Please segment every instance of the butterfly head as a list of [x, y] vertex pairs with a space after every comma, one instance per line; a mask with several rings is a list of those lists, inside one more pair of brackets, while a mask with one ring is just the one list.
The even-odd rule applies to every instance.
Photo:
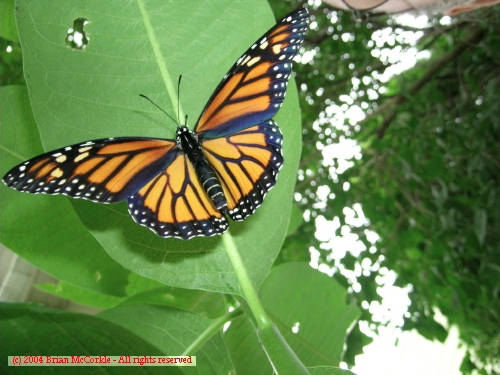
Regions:
[[183, 151], [188, 154], [193, 153], [197, 155], [202, 153], [201, 149], [199, 145], [198, 136], [193, 132], [186, 126], [179, 126], [176, 133], [176, 139], [178, 147]]

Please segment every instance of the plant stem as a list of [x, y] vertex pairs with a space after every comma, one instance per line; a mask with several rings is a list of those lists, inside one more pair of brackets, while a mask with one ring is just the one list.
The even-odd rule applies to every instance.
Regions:
[[258, 297], [257, 293], [249, 277], [233, 238], [229, 232], [222, 236], [225, 246], [225, 250], [229, 257], [243, 293], [245, 299], [254, 316], [257, 327], [256, 333], [263, 348], [273, 368], [274, 373], [279, 374], [293, 374], [310, 375], [307, 369], [290, 347], [277, 328], [268, 316]]
[[259, 329], [265, 329], [271, 327], [272, 323], [267, 314], [259, 299], [256, 291], [249, 277], [233, 238], [229, 232], [222, 236], [225, 245], [225, 249], [231, 262], [244, 296], [256, 320]]
[[201, 348], [215, 333], [219, 331], [224, 324], [229, 321], [242, 314], [242, 309], [237, 309], [225, 314], [214, 320], [212, 324], [205, 329], [184, 351], [181, 355], [186, 356], [192, 355], [198, 352]]

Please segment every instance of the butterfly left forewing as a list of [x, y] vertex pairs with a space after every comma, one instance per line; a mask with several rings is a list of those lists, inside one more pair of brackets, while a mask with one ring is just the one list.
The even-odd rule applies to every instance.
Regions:
[[169, 164], [175, 155], [177, 147], [173, 140], [167, 140], [147, 138], [108, 138], [84, 142], [69, 146], [43, 154], [24, 162], [13, 168], [4, 176], [3, 180], [6, 185], [21, 192], [51, 194], [61, 194], [76, 198], [80, 198], [102, 203], [109, 203], [122, 201], [132, 195]]
[[261, 205], [266, 194], [275, 184], [277, 175], [283, 164], [282, 147], [282, 135], [280, 129], [272, 119], [263, 123], [227, 136], [215, 139], [205, 140], [202, 145], [206, 157], [215, 170], [223, 188], [228, 204], [228, 213], [231, 218], [238, 221], [243, 220], [254, 213], [257, 208]]
[[194, 169], [187, 159], [186, 154], [178, 153], [173, 162], [163, 171], [148, 183], [128, 200], [129, 211], [136, 222], [150, 229], [161, 237], [172, 237], [188, 239], [198, 236], [211, 236], [224, 233], [228, 226], [226, 218], [214, 205], [201, 185]]

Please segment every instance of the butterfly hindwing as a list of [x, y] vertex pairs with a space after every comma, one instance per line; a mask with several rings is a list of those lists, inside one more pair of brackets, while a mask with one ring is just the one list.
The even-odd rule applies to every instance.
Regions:
[[266, 122], [220, 138], [206, 140], [201, 144], [206, 157], [217, 173], [227, 199], [229, 216], [234, 220], [240, 221], [245, 219], [253, 213], [261, 205], [266, 194], [276, 183], [277, 174], [283, 164], [282, 147], [282, 135], [280, 129], [272, 119]]
[[215, 138], [230, 134], [254, 125], [263, 123], [273, 117], [281, 106], [285, 96], [286, 89], [291, 72], [292, 60], [297, 54], [307, 29], [308, 13], [306, 9], [300, 9], [291, 13], [267, 32], [242, 55], [232, 67], [215, 90], [204, 109], [194, 130], [202, 138]]
[[101, 203], [119, 202], [133, 194], [167, 166], [176, 154], [177, 144], [171, 140], [144, 138], [109, 138], [90, 141], [65, 147], [36, 157], [18, 165], [10, 170], [3, 178], [6, 185], [22, 192], [52, 194], [62, 194], [75, 198], [81, 198]]
[[128, 199], [129, 211], [136, 222], [147, 227], [160, 236], [165, 237], [175, 237], [185, 239], [189, 239], [196, 236], [211, 236], [225, 232], [228, 226], [226, 218], [215, 206], [202, 187], [193, 167], [189, 162], [185, 154], [179, 152], [173, 162], [161, 173], [154, 178], [135, 194]]

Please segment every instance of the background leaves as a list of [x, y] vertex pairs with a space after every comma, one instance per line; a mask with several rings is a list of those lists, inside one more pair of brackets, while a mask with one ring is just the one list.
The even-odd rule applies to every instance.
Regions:
[[[468, 347], [469, 356], [463, 363], [463, 371], [469, 374], [474, 368], [499, 373], [500, 338], [496, 327], [500, 326], [499, 242], [500, 210], [499, 96], [500, 90], [499, 5], [450, 19], [430, 16], [428, 25], [421, 31], [383, 15], [361, 19], [352, 14], [320, 6], [311, 12], [316, 26], [308, 33], [305, 48], [311, 51], [309, 63], [297, 66], [303, 116], [303, 151], [296, 188], [297, 205], [303, 210], [306, 221], [286, 242], [279, 260], [307, 259], [311, 250], [321, 268], [331, 270], [338, 282], [349, 288], [351, 298], [368, 308], [362, 310], [362, 319], [374, 327], [392, 324], [388, 320], [374, 321], [369, 306], [376, 306], [383, 301], [377, 290], [390, 270], [397, 274], [395, 285], [408, 289], [411, 303], [405, 316], [403, 330], [416, 329], [428, 339], [444, 340], [446, 332], [443, 326], [435, 321], [435, 308], [446, 316], [449, 324], [459, 326], [461, 339]], [[353, 139], [363, 152], [358, 156], [339, 153], [330, 158], [332, 148]], [[420, 58], [412, 68], [396, 74], [401, 51]], [[347, 361], [360, 351], [363, 335], [353, 331], [346, 355]], [[316, 228], [324, 222], [330, 223], [331, 233], [315, 239]], [[343, 239], [355, 240], [355, 245], [344, 246]]]

